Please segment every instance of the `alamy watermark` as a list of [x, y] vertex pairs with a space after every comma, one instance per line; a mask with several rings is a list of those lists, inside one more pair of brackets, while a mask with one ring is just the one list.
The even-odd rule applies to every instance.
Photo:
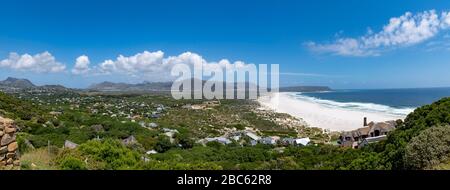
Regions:
[[171, 75], [178, 78], [174, 81], [171, 88], [171, 92], [174, 99], [257, 99], [260, 94], [261, 95], [271, 92], [278, 92], [279, 86], [279, 64], [271, 64], [269, 68], [267, 64], [259, 64], [258, 66], [254, 64], [239, 64], [235, 63], [226, 65], [214, 64], [198, 64], [196, 65], [178, 64], [173, 67], [171, 71]]

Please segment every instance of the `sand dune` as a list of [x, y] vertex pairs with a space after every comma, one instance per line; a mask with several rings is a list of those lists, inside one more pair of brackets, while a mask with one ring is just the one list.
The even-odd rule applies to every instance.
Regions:
[[355, 110], [344, 108], [326, 106], [321, 104], [296, 98], [287, 93], [273, 93], [268, 95], [260, 97], [257, 101], [263, 106], [269, 108], [281, 113], [286, 113], [296, 117], [302, 118], [306, 122], [312, 127], [317, 127], [334, 131], [345, 131], [357, 129], [363, 126], [363, 118], [367, 117], [369, 121], [376, 121], [376, 122], [400, 119], [404, 119], [406, 115], [397, 115], [388, 113], [359, 110]]

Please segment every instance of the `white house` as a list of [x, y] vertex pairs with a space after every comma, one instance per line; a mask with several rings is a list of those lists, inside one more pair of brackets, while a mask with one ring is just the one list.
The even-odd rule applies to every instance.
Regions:
[[304, 138], [296, 139], [295, 140], [295, 144], [297, 145], [301, 145], [306, 146], [310, 141], [309, 137]]

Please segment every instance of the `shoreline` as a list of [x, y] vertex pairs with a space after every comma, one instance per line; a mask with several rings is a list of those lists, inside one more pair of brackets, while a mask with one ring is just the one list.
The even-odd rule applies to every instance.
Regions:
[[317, 127], [326, 130], [341, 132], [339, 131], [351, 131], [363, 127], [363, 118], [367, 117], [368, 121], [380, 122], [399, 119], [403, 119], [407, 116], [393, 115], [388, 113], [378, 112], [373, 112], [361, 110], [355, 110], [343, 108], [325, 106], [318, 103], [295, 98], [288, 94], [291, 93], [281, 93], [270, 93], [263, 96], [259, 97], [257, 101], [261, 107], [267, 108], [280, 113], [285, 113], [304, 121], [311, 127]]

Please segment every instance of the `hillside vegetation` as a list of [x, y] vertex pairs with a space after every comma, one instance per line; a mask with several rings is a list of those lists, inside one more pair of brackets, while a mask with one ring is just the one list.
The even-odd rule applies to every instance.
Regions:
[[[253, 146], [234, 141], [226, 146], [217, 142], [210, 142], [203, 145], [196, 141], [202, 138], [217, 136], [236, 129], [251, 128], [258, 130], [260, 134], [275, 134], [281, 136], [296, 136], [297, 132], [293, 129], [280, 126], [272, 119], [257, 114], [251, 110], [255, 108], [254, 101], [223, 101], [221, 105], [205, 109], [193, 110], [182, 107], [187, 104], [198, 104], [202, 101], [174, 100], [167, 96], [127, 95], [80, 95], [72, 94], [66, 97], [62, 94], [53, 97], [45, 95], [38, 98], [21, 94], [21, 99], [0, 93], [0, 114], [15, 119], [19, 129], [18, 138], [20, 152], [22, 153], [22, 169], [230, 169], [234, 170], [263, 169], [329, 169], [333, 170], [350, 169], [448, 169], [450, 158], [450, 98], [445, 98], [417, 109], [407, 117], [395, 131], [389, 134], [387, 140], [359, 149], [342, 148], [334, 145], [319, 143], [314, 146], [257, 145]], [[120, 113], [127, 109], [132, 113], [140, 113], [155, 109], [160, 103], [170, 108], [159, 118], [145, 118], [144, 122], [156, 122], [159, 126], [155, 128], [142, 127], [138, 122], [124, 116], [109, 116], [101, 113]], [[65, 139], [80, 145], [73, 149], [62, 149]], [[137, 144], [125, 145], [122, 140], [132, 135], [136, 138]], [[324, 142], [319, 139], [327, 139], [316, 132], [310, 132], [311, 138], [317, 138], [317, 142]], [[167, 129], [179, 131], [171, 139], [166, 134]], [[157, 154], [145, 154], [149, 150], [157, 150]], [[270, 115], [270, 117], [282, 117], [279, 115]], [[57, 110], [58, 114], [48, 114]]]

